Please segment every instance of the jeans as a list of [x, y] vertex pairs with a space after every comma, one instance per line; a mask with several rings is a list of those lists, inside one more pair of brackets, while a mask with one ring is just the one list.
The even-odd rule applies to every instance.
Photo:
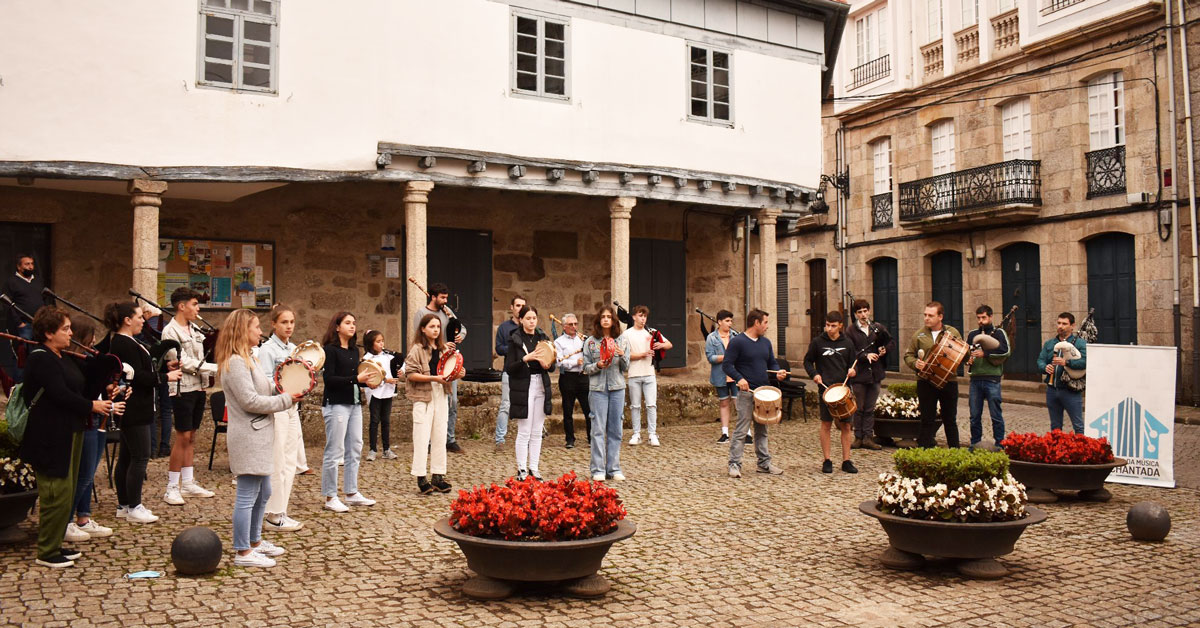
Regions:
[[173, 425], [173, 402], [170, 396], [168, 384], [161, 384], [156, 391], [159, 410], [151, 435], [151, 455], [169, 456], [171, 448], [171, 437]]
[[382, 438], [382, 445], [384, 450], [390, 449], [390, 414], [393, 398], [384, 399], [372, 397], [369, 401], [369, 412], [370, 416], [369, 429], [369, 447], [371, 451], [378, 451], [376, 447], [377, 441], [377, 429]]
[[585, 419], [586, 433], [590, 441], [591, 425], [591, 416], [589, 404], [589, 377], [580, 373], [561, 372], [559, 382], [559, 388], [561, 396], [564, 428], [567, 444], [573, 444], [575, 440], [575, 435], [573, 413], [576, 400], [578, 400], [580, 407]]
[[918, 405], [921, 423], [917, 440], [918, 446], [929, 448], [936, 447], [936, 434], [938, 430], [939, 404], [940, 406], [941, 422], [944, 427], [948, 447], [955, 448], [960, 446], [957, 421], [958, 381], [948, 381], [941, 390], [923, 379], [918, 379], [917, 384]]
[[95, 429], [88, 429], [83, 432], [82, 449], [80, 456], [78, 478], [75, 489], [73, 509], [72, 514], [76, 516], [91, 516], [91, 499], [95, 473], [103, 456], [106, 443], [106, 433]]
[[741, 468], [744, 446], [744, 439], [753, 424], [754, 434], [754, 443], [758, 468], [768, 469], [772, 460], [768, 450], [767, 425], [753, 421], [752, 417], [754, 406], [753, 393], [739, 390], [735, 403], [737, 416], [734, 432], [730, 439], [730, 448], [729, 465]]
[[150, 437], [151, 425], [123, 425], [121, 431], [121, 445], [115, 468], [115, 482], [119, 506], [135, 507], [142, 504], [142, 490], [150, 453]]
[[1083, 409], [1083, 401], [1082, 392], [1077, 392], [1066, 388], [1048, 387], [1046, 391], [1046, 401], [1052, 430], [1061, 430], [1063, 426], [1063, 410], [1068, 413], [1072, 426], [1073, 431], [1078, 434], [1084, 434]]
[[510, 398], [509, 374], [503, 371], [501, 380], [502, 390], [502, 395], [499, 408], [496, 419], [495, 438], [495, 443], [499, 444], [503, 444], [507, 434], [511, 403]]
[[879, 396], [881, 387], [879, 382], [869, 384], [863, 383], [852, 383], [851, 387], [857, 403], [857, 409], [852, 418], [854, 437], [860, 439], [873, 437], [874, 413], [874, 407]]
[[449, 402], [447, 422], [447, 433], [446, 444], [448, 445], [456, 443], [456, 436], [455, 434], [458, 408], [458, 397], [457, 392], [458, 384], [458, 380], [454, 380], [449, 397]]
[[628, 384], [631, 406], [632, 430], [636, 436], [641, 431], [641, 413], [644, 400], [646, 411], [648, 432], [651, 436], [656, 435], [657, 415], [656, 399], [657, 395], [657, 384], [655, 375], [629, 377]]
[[235, 504], [233, 514], [233, 544], [235, 551], [251, 549], [251, 544], [261, 541], [262, 523], [266, 505], [271, 493], [270, 476], [239, 475], [237, 481]]
[[992, 424], [993, 439], [997, 446], [1006, 437], [1001, 405], [1002, 401], [1001, 382], [997, 380], [984, 380], [972, 378], [969, 388], [970, 432], [970, 442], [972, 446], [979, 444], [982, 438], [982, 421], [983, 401], [987, 401]]
[[591, 432], [591, 445], [590, 470], [593, 475], [604, 473], [609, 477], [621, 471], [619, 460], [622, 435], [622, 429], [625, 389], [604, 391], [589, 391], [589, 404], [592, 411]]
[[336, 497], [338, 485], [338, 461], [344, 457], [343, 490], [348, 496], [358, 492], [357, 483], [362, 444], [362, 404], [330, 404], [322, 407], [326, 438], [322, 466], [322, 494], [326, 497]]
[[62, 453], [71, 456], [67, 477], [54, 477], [35, 471], [38, 491], [39, 519], [37, 538], [37, 557], [43, 559], [51, 558], [59, 553], [70, 518], [83, 438], [81, 433], [75, 433], [72, 438], [71, 451]]
[[[412, 403], [413, 460], [410, 473], [419, 478], [425, 478], [430, 470], [434, 474], [445, 475], [447, 468], [447, 451], [444, 444], [448, 410], [446, 395], [441, 385], [436, 383], [431, 386], [431, 398], [429, 402], [416, 401]], [[432, 446], [437, 442], [437, 447]]]

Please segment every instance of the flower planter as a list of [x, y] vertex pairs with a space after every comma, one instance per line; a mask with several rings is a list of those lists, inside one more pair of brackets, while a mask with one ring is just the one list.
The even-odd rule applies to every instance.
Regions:
[[1012, 553], [1016, 541], [1028, 526], [1043, 522], [1046, 518], [1045, 512], [1035, 507], [1027, 507], [1027, 516], [1019, 520], [1002, 522], [968, 523], [911, 519], [885, 513], [879, 510], [877, 501], [873, 499], [862, 502], [859, 507], [861, 512], [878, 520], [888, 536], [890, 547], [881, 558], [885, 566], [900, 569], [917, 569], [924, 565], [926, 555], [945, 558], [966, 559], [957, 566], [961, 574], [975, 578], [999, 578], [1009, 571], [994, 558]]
[[28, 514], [37, 502], [38, 492], [35, 488], [34, 490], [25, 492], [6, 494], [0, 494], [0, 542], [7, 542], [19, 540], [24, 540], [25, 535], [17, 532], [14, 528], [27, 518]]
[[897, 447], [916, 447], [916, 439], [919, 433], [921, 423], [919, 419], [904, 419], [882, 418], [876, 417], [874, 421], [874, 431], [876, 436], [894, 441]]
[[502, 599], [513, 593], [519, 583], [555, 583], [561, 585], [567, 593], [580, 597], [600, 597], [610, 589], [607, 580], [595, 573], [600, 569], [603, 559], [613, 544], [633, 536], [637, 525], [627, 520], [620, 520], [615, 530], [611, 533], [589, 539], [551, 542], [539, 541], [510, 541], [469, 536], [454, 529], [447, 518], [438, 521], [434, 526], [435, 534], [456, 542], [467, 559], [468, 567], [478, 575], [462, 585], [464, 594], [477, 599]]
[[1079, 497], [1084, 500], [1104, 502], [1111, 499], [1111, 493], [1103, 487], [1106, 479], [1113, 469], [1125, 466], [1126, 460], [1117, 458], [1112, 463], [1070, 465], [1027, 462], [1014, 459], [1010, 461], [1010, 474], [1027, 487], [1027, 493], [1030, 503], [1052, 503], [1058, 501], [1058, 497], [1051, 490], [1072, 490], [1079, 491]]

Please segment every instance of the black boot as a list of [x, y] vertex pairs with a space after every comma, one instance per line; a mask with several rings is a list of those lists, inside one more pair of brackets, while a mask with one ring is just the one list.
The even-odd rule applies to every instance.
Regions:
[[422, 476], [417, 478], [418, 488], [420, 494], [427, 495], [433, 493], [435, 489], [426, 478]]
[[433, 474], [431, 483], [433, 488], [442, 493], [447, 493], [451, 491], [451, 484], [445, 481], [444, 476], [440, 474]]

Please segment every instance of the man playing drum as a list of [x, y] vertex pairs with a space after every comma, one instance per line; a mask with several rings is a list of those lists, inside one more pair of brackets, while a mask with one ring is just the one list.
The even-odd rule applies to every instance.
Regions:
[[[856, 351], [854, 343], [842, 333], [844, 321], [841, 311], [829, 311], [825, 317], [824, 333], [813, 340], [804, 359], [804, 368], [812, 380], [817, 384], [821, 423], [819, 434], [823, 456], [822, 473], [832, 473], [833, 469], [831, 458], [831, 427], [835, 418], [826, 402], [825, 392], [834, 389], [842, 389], [853, 400], [853, 396], [844, 381], [855, 376]], [[850, 460], [852, 433], [850, 426], [855, 412], [849, 412], [837, 420], [841, 435], [842, 463], [841, 468], [844, 473], [858, 473], [857, 469]]]
[[931, 301], [924, 308], [924, 326], [915, 333], [904, 355], [905, 364], [918, 373], [917, 390], [919, 411], [921, 423], [917, 441], [919, 447], [936, 447], [936, 439], [939, 404], [948, 447], [959, 448], [959, 438], [956, 420], [957, 411], [958, 385], [955, 370], [945, 374], [946, 380], [941, 390], [923, 377], [928, 361], [934, 359], [933, 351], [941, 334], [946, 333], [961, 341], [961, 333], [952, 326], [943, 324], [944, 308], [940, 302]]
[[734, 380], [738, 389], [736, 407], [738, 416], [733, 437], [730, 443], [729, 478], [741, 478], [741, 462], [744, 446], [743, 440], [753, 422], [754, 428], [754, 441], [758, 472], [779, 475], [784, 471], [771, 463], [771, 457], [768, 451], [767, 425], [753, 421], [754, 400], [752, 390], [768, 384], [768, 369], [774, 371], [780, 380], [786, 379], [788, 372], [779, 368], [770, 340], [764, 336], [768, 328], [768, 314], [760, 309], [753, 309], [747, 314], [746, 331], [730, 340], [722, 364], [725, 374]]

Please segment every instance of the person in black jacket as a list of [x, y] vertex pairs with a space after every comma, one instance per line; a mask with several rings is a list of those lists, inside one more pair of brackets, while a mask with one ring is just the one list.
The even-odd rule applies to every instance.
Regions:
[[535, 358], [533, 352], [539, 342], [550, 339], [538, 326], [538, 316], [536, 308], [526, 304], [519, 312], [520, 328], [511, 334], [505, 361], [505, 371], [509, 377], [511, 418], [518, 421], [518, 434], [514, 444], [518, 469], [517, 480], [524, 480], [529, 474], [541, 481], [539, 466], [543, 426], [546, 416], [552, 411], [552, 402], [549, 373], [555, 369], [553, 362], [546, 370]]
[[115, 469], [115, 482], [118, 500], [117, 517], [136, 523], [153, 523], [159, 518], [142, 504], [142, 489], [151, 452], [151, 433], [155, 412], [155, 391], [162, 384], [178, 381], [183, 375], [182, 370], [173, 370], [163, 373], [157, 370], [148, 350], [133, 337], [140, 333], [145, 322], [141, 307], [130, 301], [109, 303], [103, 314], [106, 326], [110, 329], [109, 351], [133, 368], [133, 376], [129, 383], [131, 390], [120, 426], [121, 445]]
[[[819, 435], [824, 459], [822, 469], [823, 473], [832, 473], [831, 451], [831, 426], [834, 421], [824, 400], [824, 391], [830, 387], [841, 385], [843, 381], [856, 375], [856, 350], [854, 344], [842, 333], [844, 319], [841, 311], [831, 311], [826, 314], [824, 333], [813, 340], [804, 359], [804, 366], [808, 374], [818, 386], [821, 423]], [[850, 460], [851, 430], [851, 417], [839, 421], [843, 457], [842, 472], [857, 473], [857, 469]]]
[[851, 449], [863, 448], [878, 450], [882, 448], [873, 438], [874, 416], [873, 412], [880, 393], [881, 383], [886, 375], [884, 356], [895, 351], [895, 340], [881, 323], [870, 321], [870, 305], [866, 300], [858, 299], [852, 303], [854, 322], [845, 330], [845, 335], [852, 341], [859, 356], [856, 366], [856, 374], [850, 381], [857, 403], [857, 409], [852, 420], [854, 435]]
[[71, 512], [83, 440], [83, 430], [90, 413], [108, 413], [121, 409], [119, 404], [102, 400], [90, 400], [84, 396], [85, 377], [73, 360], [64, 357], [63, 353], [70, 345], [72, 332], [68, 312], [54, 307], [44, 307], [35, 314], [31, 327], [34, 336], [41, 344], [32, 349], [27, 362], [26, 399], [31, 402], [27, 427], [20, 448], [20, 457], [35, 469], [40, 504], [36, 564], [51, 567], [70, 567], [82, 554], [62, 547]]
[[[359, 492], [357, 484], [362, 445], [362, 394], [360, 388], [368, 374], [357, 372], [360, 356], [356, 342], [356, 319], [350, 312], [342, 311], [334, 315], [324, 336], [323, 343], [326, 358], [323, 369], [324, 393], [322, 409], [326, 438], [322, 468], [322, 493], [325, 497], [324, 508], [340, 513], [349, 511], [348, 505], [370, 506], [376, 503]], [[344, 502], [338, 498], [338, 482], [337, 473], [339, 460], [344, 460], [343, 489], [346, 495]]]
[[[44, 306], [54, 305], [54, 299], [44, 293], [45, 284], [41, 277], [36, 274], [34, 258], [29, 254], [21, 253], [16, 256], [16, 272], [5, 279], [0, 290], [4, 295], [8, 296], [16, 307], [31, 315]], [[31, 323], [15, 310], [10, 308], [8, 314], [9, 332], [29, 340], [34, 339]], [[23, 370], [14, 363], [12, 373], [13, 380], [18, 383], [23, 380]], [[14, 354], [18, 347], [13, 346]]]

